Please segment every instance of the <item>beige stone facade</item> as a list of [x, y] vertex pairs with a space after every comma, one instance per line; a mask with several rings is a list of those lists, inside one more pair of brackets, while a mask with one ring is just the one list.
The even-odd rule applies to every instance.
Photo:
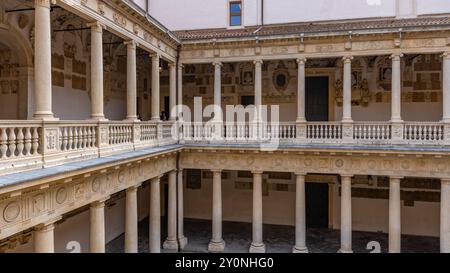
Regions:
[[[212, 229], [208, 250], [212, 252], [227, 251], [221, 228], [223, 221], [252, 222], [252, 235], [249, 253], [266, 252], [262, 229], [264, 223], [296, 226], [291, 250], [296, 253], [309, 252], [306, 240], [308, 185], [314, 183], [326, 186], [326, 228], [340, 229], [340, 253], [352, 253], [352, 230], [389, 233], [389, 252], [401, 252], [401, 234], [440, 237], [440, 252], [450, 252], [450, 59], [450, 31], [447, 17], [375, 21], [365, 29], [349, 29], [354, 22], [343, 22], [322, 26], [324, 30], [303, 30], [300, 24], [294, 33], [279, 27], [262, 28], [260, 35], [229, 31], [210, 34], [199, 31], [173, 33], [128, 1], [45, 0], [25, 1], [12, 0], [1, 3], [0, 46], [0, 252], [66, 252], [72, 241], [80, 242], [83, 252], [105, 252], [105, 244], [125, 232], [125, 253], [138, 252], [137, 223], [149, 216], [149, 252], [181, 250], [189, 243], [183, 228], [184, 218], [211, 219]], [[255, 106], [255, 118], [241, 125], [218, 110], [247, 103]], [[196, 98], [202, 98], [201, 112], [209, 105], [215, 105], [213, 119], [193, 120], [174, 106], [184, 104], [194, 111]], [[262, 106], [280, 106], [279, 119], [275, 122], [262, 115]], [[167, 238], [161, 238], [161, 215], [168, 216]], [[321, 87], [324, 96], [311, 98]]]

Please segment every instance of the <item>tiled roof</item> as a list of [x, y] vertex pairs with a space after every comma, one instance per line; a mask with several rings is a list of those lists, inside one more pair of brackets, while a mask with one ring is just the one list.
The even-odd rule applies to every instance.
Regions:
[[[362, 20], [342, 22], [322, 22], [300, 23], [266, 25], [262, 27], [256, 26], [247, 27], [239, 29], [226, 29], [224, 28], [216, 29], [188, 30], [176, 31], [176, 35], [182, 40], [195, 40], [221, 38], [239, 38], [260, 36], [298, 34], [303, 33], [335, 32], [363, 30], [388, 29], [418, 27], [450, 26], [450, 17], [447, 16], [443, 17], [426, 17], [406, 19], [391, 19]], [[256, 34], [254, 32], [258, 30]]]

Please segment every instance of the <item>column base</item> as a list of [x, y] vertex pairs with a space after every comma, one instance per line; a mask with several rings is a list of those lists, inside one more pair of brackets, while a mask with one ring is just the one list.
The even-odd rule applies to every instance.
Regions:
[[249, 249], [249, 253], [265, 253], [266, 251], [265, 244], [261, 243], [263, 244], [256, 244], [252, 243]]
[[123, 121], [132, 122], [140, 122], [140, 120], [136, 117], [128, 117]]
[[223, 241], [217, 242], [211, 241], [208, 246], [208, 251], [211, 252], [223, 252], [225, 248], [226, 243], [222, 240]]
[[309, 251], [307, 247], [299, 247], [295, 246], [294, 248], [293, 246], [293, 250], [292, 253], [309, 253]]
[[54, 121], [58, 121], [61, 119], [51, 116], [46, 116], [34, 115], [33, 118], [34, 120], [38, 120], [50, 122]]
[[345, 250], [342, 249], [338, 250], [338, 253], [349, 254], [353, 253], [353, 251], [351, 250]]
[[188, 242], [188, 238], [183, 236], [184, 237], [178, 238], [178, 241], [179, 247], [182, 251], [185, 248]]
[[175, 240], [172, 240], [166, 239], [163, 244], [163, 249], [168, 250], [173, 250], [177, 251], [178, 249], [178, 242], [175, 238]]
[[91, 116], [89, 120], [102, 122], [106, 122], [110, 120], [106, 119], [104, 116]]

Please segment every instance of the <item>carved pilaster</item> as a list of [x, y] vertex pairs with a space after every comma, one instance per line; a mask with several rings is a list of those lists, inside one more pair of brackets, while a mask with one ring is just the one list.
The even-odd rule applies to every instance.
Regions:
[[346, 122], [342, 123], [342, 139], [343, 143], [348, 144], [350, 144], [354, 142], [353, 135], [353, 123], [351, 122]]
[[391, 124], [392, 136], [392, 143], [395, 144], [399, 144], [403, 142], [404, 135], [404, 131], [403, 129], [404, 125], [403, 122], [394, 122]]
[[300, 144], [302, 143], [306, 143], [307, 141], [307, 123], [305, 122], [297, 122], [296, 125], [296, 142]]

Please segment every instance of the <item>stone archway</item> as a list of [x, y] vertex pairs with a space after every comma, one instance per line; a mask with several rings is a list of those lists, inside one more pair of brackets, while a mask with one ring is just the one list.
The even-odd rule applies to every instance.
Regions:
[[11, 26], [0, 28], [0, 119], [26, 119], [29, 115], [29, 98], [31, 94], [31, 87], [33, 55], [30, 45], [25, 43], [22, 36]]

